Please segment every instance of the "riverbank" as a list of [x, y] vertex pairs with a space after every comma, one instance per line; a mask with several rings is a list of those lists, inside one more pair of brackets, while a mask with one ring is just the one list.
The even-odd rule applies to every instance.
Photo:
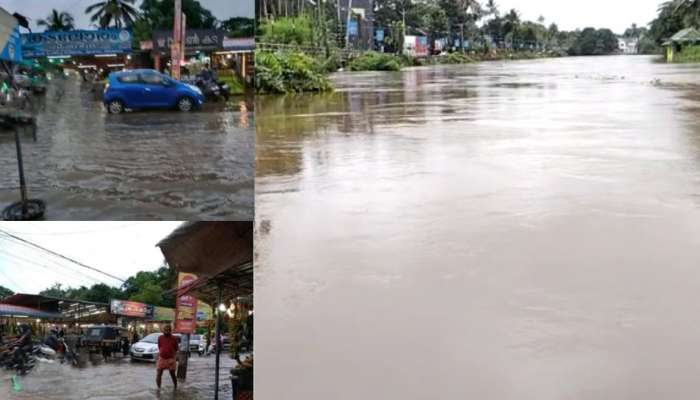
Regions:
[[426, 57], [414, 57], [406, 55], [398, 55], [371, 51], [347, 58], [344, 65], [337, 54], [333, 54], [328, 57], [308, 54], [297, 50], [275, 51], [256, 51], [256, 92], [260, 94], [279, 94], [305, 92], [327, 92], [333, 90], [333, 86], [327, 76], [331, 73], [341, 71], [398, 71], [407, 67], [432, 65], [465, 64], [492, 61], [506, 61], [540, 59], [566, 57], [565, 53], [550, 51], [517, 51], [501, 49], [496, 49], [486, 52], [478, 52], [474, 51], [465, 53], [455, 52]]

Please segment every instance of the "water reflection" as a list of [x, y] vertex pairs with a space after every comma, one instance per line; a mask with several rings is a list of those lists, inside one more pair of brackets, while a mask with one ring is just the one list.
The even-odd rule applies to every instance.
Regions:
[[519, 398], [554, 399], [691, 397], [696, 391], [695, 378], [700, 372], [700, 322], [695, 305], [700, 291], [700, 201], [700, 130], [697, 91], [698, 66], [660, 64], [647, 57], [601, 57], [420, 68], [397, 73], [339, 74], [334, 78], [339, 91], [326, 95], [257, 98], [256, 247], [257, 348], [257, 398], [353, 399], [358, 398]]

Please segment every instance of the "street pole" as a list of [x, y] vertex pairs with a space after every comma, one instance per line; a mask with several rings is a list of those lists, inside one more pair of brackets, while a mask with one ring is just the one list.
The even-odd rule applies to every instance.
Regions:
[[219, 283], [218, 290], [218, 299], [216, 311], [216, 317], [215, 338], [216, 342], [215, 369], [215, 391], [214, 400], [218, 400], [219, 394], [219, 375], [220, 357], [221, 347], [222, 347], [220, 338], [221, 336], [221, 312], [218, 307], [222, 302], [222, 287]]
[[180, 77], [180, 69], [182, 57], [181, 51], [182, 49], [181, 43], [182, 31], [182, 0], [174, 0], [174, 21], [171, 48], [171, 76], [179, 81]]
[[349, 48], [349, 27], [351, 20], [351, 16], [352, 0], [348, 0], [347, 16], [346, 21], [346, 48]]

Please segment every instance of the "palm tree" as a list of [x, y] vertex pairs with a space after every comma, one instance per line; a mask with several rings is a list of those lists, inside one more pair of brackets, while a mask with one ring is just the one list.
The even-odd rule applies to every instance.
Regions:
[[700, 0], [671, 0], [662, 4], [660, 8], [667, 7], [671, 9], [673, 14], [682, 18], [686, 25], [697, 25], [700, 21]]
[[509, 13], [505, 15], [504, 19], [504, 23], [503, 30], [505, 35], [511, 34], [511, 40], [513, 44], [515, 44], [517, 32], [519, 28], [520, 24], [520, 15], [515, 9], [511, 9]]
[[500, 17], [499, 16], [499, 11], [497, 3], [493, 0], [488, 0], [486, 4], [487, 11], [487, 15], [490, 15], [496, 18]]
[[133, 5], [137, 0], [105, 0], [94, 4], [86, 8], [85, 14], [95, 13], [91, 17], [91, 21], [97, 22], [100, 27], [104, 29], [109, 27], [113, 21], [114, 27], [118, 29], [123, 27], [132, 25], [139, 14]]
[[47, 31], [66, 31], [74, 29], [74, 20], [71, 14], [64, 11], [60, 12], [53, 8], [51, 14], [45, 19], [41, 19], [37, 21], [37, 26], [45, 26]]

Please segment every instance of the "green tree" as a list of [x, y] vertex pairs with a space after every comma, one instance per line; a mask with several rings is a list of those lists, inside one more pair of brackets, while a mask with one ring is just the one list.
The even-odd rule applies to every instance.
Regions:
[[254, 37], [254, 21], [252, 18], [238, 17], [233, 17], [221, 22], [221, 28], [226, 31], [229, 37], [237, 38]]
[[511, 9], [508, 14], [505, 15], [503, 23], [503, 32], [504, 36], [509, 37], [512, 45], [514, 48], [517, 44], [517, 33], [520, 27], [521, 22], [519, 13], [515, 9]]
[[616, 35], [610, 29], [603, 29], [587, 28], [582, 31], [573, 45], [569, 50], [569, 54], [574, 55], [601, 55], [612, 54], [618, 50], [618, 43]]
[[61, 298], [65, 298], [66, 296], [66, 291], [62, 286], [60, 283], [55, 283], [54, 285], [40, 292], [39, 291], [39, 295], [50, 297]]
[[70, 13], [63, 11], [59, 12], [57, 9], [52, 9], [51, 14], [45, 19], [39, 19], [36, 25], [45, 27], [45, 31], [68, 31], [74, 29], [74, 21], [73, 17]]
[[94, 4], [86, 8], [85, 13], [89, 14], [93, 13], [91, 17], [91, 22], [97, 22], [101, 28], [108, 28], [113, 22], [113, 26], [118, 29], [131, 26], [138, 16], [138, 12], [134, 7], [135, 0], [106, 0]]
[[431, 49], [434, 49], [435, 40], [445, 37], [449, 32], [449, 21], [445, 11], [441, 8], [436, 6], [432, 6], [426, 18], [427, 30]]
[[[141, 7], [143, 19], [147, 21], [155, 30], [169, 29], [173, 29], [174, 17], [174, 0], [143, 0]], [[212, 29], [216, 28], [216, 19], [212, 12], [201, 5], [200, 1], [192, 0], [182, 0], [182, 11], [186, 16], [186, 27], [193, 29]]]
[[7, 288], [0, 285], [0, 299], [7, 297], [14, 294], [15, 293], [11, 290]]

